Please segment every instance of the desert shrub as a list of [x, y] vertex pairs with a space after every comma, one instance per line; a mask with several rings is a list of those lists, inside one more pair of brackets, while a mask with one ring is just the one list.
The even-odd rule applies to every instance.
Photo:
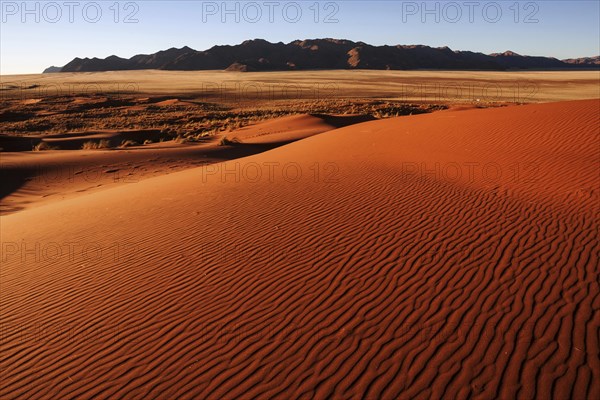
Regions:
[[222, 146], [228, 146], [234, 145], [240, 143], [240, 140], [236, 138], [235, 137], [230, 139], [226, 137], [224, 137], [220, 140], [219, 145]]
[[50, 145], [46, 142], [42, 141], [33, 147], [33, 151], [37, 151], [54, 150], [58, 150], [59, 148], [60, 147]]
[[104, 139], [97, 142], [95, 141], [90, 141], [86, 142], [82, 145], [82, 149], [85, 150], [101, 149], [110, 148], [110, 142], [107, 140], [105, 140]]

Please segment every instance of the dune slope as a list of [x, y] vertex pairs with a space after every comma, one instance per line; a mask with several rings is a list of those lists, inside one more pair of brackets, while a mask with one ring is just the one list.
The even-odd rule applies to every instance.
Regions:
[[373, 398], [396, 399], [433, 398], [600, 398], [600, 293], [598, 274], [599, 179], [598, 100], [476, 110], [452, 111], [364, 123], [327, 132], [257, 155], [162, 176], [26, 210], [2, 218], [0, 393], [1, 398], [210, 398]]

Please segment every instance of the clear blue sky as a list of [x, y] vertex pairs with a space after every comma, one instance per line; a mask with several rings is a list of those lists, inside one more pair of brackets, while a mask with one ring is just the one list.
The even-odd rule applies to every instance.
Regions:
[[201, 51], [218, 44], [236, 44], [248, 39], [257, 38], [287, 42], [297, 39], [331, 37], [363, 41], [374, 45], [391, 44], [423, 44], [433, 46], [448, 46], [455, 50], [468, 50], [490, 53], [511, 50], [521, 54], [550, 56], [562, 58], [600, 55], [600, 0], [582, 1], [437, 1], [285, 1], [227, 2], [224, 7], [222, 2], [145, 0], [141, 1], [89, 1], [67, 0], [29, 2], [1, 0], [0, 53], [0, 74], [37, 73], [51, 65], [62, 66], [75, 57], [105, 57], [113, 54], [123, 57], [186, 45]]

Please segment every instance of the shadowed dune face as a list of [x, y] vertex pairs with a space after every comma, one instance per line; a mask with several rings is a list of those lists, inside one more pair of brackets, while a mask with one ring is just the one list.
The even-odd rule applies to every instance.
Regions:
[[27, 398], [367, 398], [402, 399], [425, 398], [598, 398], [600, 394], [600, 288], [598, 284], [600, 165], [598, 100], [447, 112], [362, 123], [333, 130], [260, 154], [159, 177], [33, 208], [3, 217], [1, 286], [2, 322], [0, 398]]

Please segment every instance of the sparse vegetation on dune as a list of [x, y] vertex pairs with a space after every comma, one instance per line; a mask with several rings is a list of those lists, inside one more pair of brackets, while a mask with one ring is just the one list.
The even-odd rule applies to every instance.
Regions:
[[[162, 140], [172, 140], [178, 143], [195, 142], [236, 130], [255, 123], [279, 117], [301, 114], [356, 115], [372, 116], [379, 119], [434, 111], [446, 107], [442, 105], [410, 104], [397, 101], [389, 101], [369, 99], [331, 99], [309, 100], [249, 101], [242, 104], [212, 104], [193, 99], [174, 99], [160, 102], [165, 97], [134, 97], [111, 99], [102, 95], [90, 95], [86, 96], [49, 97], [44, 100], [44, 104], [5, 100], [2, 105], [6, 108], [5, 114], [11, 117], [2, 122], [5, 133], [21, 135], [25, 134], [48, 135], [80, 132], [87, 129], [124, 131], [137, 130], [154, 130], [159, 132]], [[111, 147], [107, 142], [90, 141], [84, 144], [84, 149], [94, 149]], [[148, 142], [145, 138], [141, 138], [136, 142], [124, 140], [119, 147], [126, 147]]]

